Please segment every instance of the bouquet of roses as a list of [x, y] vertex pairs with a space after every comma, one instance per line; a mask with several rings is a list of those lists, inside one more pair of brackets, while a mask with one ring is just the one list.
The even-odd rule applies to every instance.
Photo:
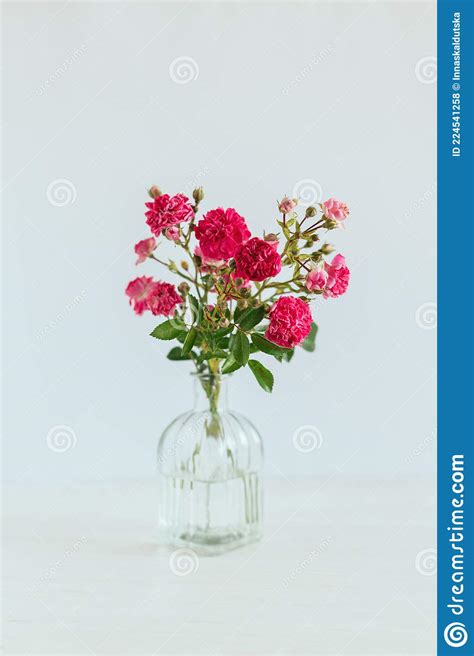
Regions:
[[[248, 365], [262, 389], [272, 391], [274, 379], [272, 373], [257, 357], [262, 353], [274, 357], [278, 362], [290, 361], [297, 345], [308, 351], [314, 351], [317, 327], [312, 318], [310, 303], [318, 294], [327, 299], [338, 297], [347, 290], [350, 273], [343, 256], [337, 253], [330, 262], [325, 258], [335, 250], [329, 243], [320, 243], [321, 233], [341, 227], [349, 213], [346, 204], [333, 198], [315, 206], [308, 206], [300, 217], [296, 211], [298, 200], [285, 197], [278, 204], [277, 231], [259, 236], [252, 236], [245, 219], [234, 209], [211, 209], [198, 220], [198, 210], [204, 196], [201, 186], [193, 191], [193, 202], [181, 193], [170, 197], [154, 186], [148, 192], [151, 200], [146, 203], [146, 222], [153, 235], [135, 244], [138, 265], [150, 258], [183, 280], [177, 286], [145, 276], [138, 277], [128, 284], [126, 293], [136, 314], [141, 315], [146, 311], [158, 316], [169, 317], [153, 330], [151, 336], [161, 340], [177, 340], [167, 357], [171, 360], [191, 360], [198, 372], [213, 375], [228, 374]], [[171, 240], [182, 254], [177, 261], [160, 259], [157, 255], [159, 244], [156, 238]], [[279, 275], [283, 269], [288, 272], [286, 276]]]

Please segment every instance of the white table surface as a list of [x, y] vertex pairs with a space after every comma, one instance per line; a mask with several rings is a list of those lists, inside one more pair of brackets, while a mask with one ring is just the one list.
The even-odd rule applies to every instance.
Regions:
[[170, 550], [156, 545], [153, 538], [157, 495], [153, 481], [130, 481], [57, 486], [11, 485], [5, 491], [3, 642], [6, 654], [327, 654], [435, 654], [435, 622], [435, 493], [432, 481], [351, 479], [337, 473], [317, 480], [283, 478], [266, 482], [266, 534], [261, 542], [218, 557], [199, 558], [187, 574], [179, 576], [170, 567]]

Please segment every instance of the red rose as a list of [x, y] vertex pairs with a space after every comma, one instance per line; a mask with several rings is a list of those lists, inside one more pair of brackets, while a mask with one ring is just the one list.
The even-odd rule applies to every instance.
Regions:
[[234, 274], [238, 277], [254, 281], [262, 281], [279, 273], [281, 269], [281, 258], [271, 243], [255, 237], [251, 239], [241, 246], [235, 255], [236, 269]]
[[177, 292], [173, 284], [162, 282], [154, 282], [147, 299], [148, 308], [152, 313], [154, 315], [161, 315], [165, 316], [173, 314], [175, 307], [183, 302], [182, 297]]
[[246, 225], [245, 219], [241, 216], [232, 208], [225, 209], [217, 208], [206, 213], [196, 226], [195, 231], [196, 238], [198, 239], [201, 251], [204, 256], [216, 260], [226, 260], [234, 256], [236, 251], [240, 245], [249, 239], [251, 234]]
[[153, 201], [144, 203], [148, 209], [145, 213], [147, 220], [146, 222], [154, 235], [159, 236], [163, 229], [183, 222], [189, 221], [193, 215], [193, 210], [188, 198], [182, 194], [178, 194], [172, 197], [167, 194], [163, 194], [153, 199]]
[[266, 339], [276, 344], [286, 348], [292, 348], [301, 343], [307, 336], [311, 330], [312, 318], [311, 312], [307, 303], [297, 297], [289, 296], [283, 296], [277, 300], [271, 309], [269, 314], [270, 322], [265, 334]]

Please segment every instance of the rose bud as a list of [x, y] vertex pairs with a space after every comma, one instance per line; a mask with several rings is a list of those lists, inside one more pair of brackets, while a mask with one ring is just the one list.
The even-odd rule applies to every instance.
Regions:
[[204, 196], [203, 188], [202, 187], [198, 187], [193, 190], [192, 196], [195, 201], [197, 205], [198, 204], [203, 200]]
[[163, 230], [163, 233], [166, 238], [171, 241], [179, 241], [180, 237], [180, 231], [178, 226], [171, 226]]
[[181, 294], [185, 296], [190, 290], [190, 286], [185, 282], [181, 282], [178, 286], [178, 290]]
[[325, 243], [320, 250], [321, 250], [322, 254], [327, 255], [333, 252], [334, 250], [334, 246], [330, 244], [326, 243]]
[[306, 217], [311, 218], [315, 216], [316, 216], [317, 212], [316, 208], [312, 206], [310, 206], [306, 209], [305, 216]]
[[279, 204], [279, 206], [278, 204], [279, 210], [282, 214], [286, 214], [290, 212], [297, 206], [298, 200], [296, 199], [291, 199], [285, 196]]
[[334, 229], [338, 227], [338, 222], [334, 220], [328, 219], [324, 222], [324, 226], [327, 230], [331, 230]]
[[148, 194], [152, 199], [156, 198], [160, 196], [162, 192], [161, 191], [156, 185], [154, 185], [148, 190]]
[[273, 232], [268, 234], [264, 236], [264, 241], [270, 244], [275, 250], [278, 248], [279, 242], [277, 235], [276, 236]]

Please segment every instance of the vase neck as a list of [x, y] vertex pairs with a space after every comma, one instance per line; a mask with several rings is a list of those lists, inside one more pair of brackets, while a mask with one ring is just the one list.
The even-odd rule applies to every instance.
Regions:
[[227, 388], [228, 384], [227, 377], [216, 374], [194, 374], [194, 409], [214, 412], [218, 412], [227, 409]]

